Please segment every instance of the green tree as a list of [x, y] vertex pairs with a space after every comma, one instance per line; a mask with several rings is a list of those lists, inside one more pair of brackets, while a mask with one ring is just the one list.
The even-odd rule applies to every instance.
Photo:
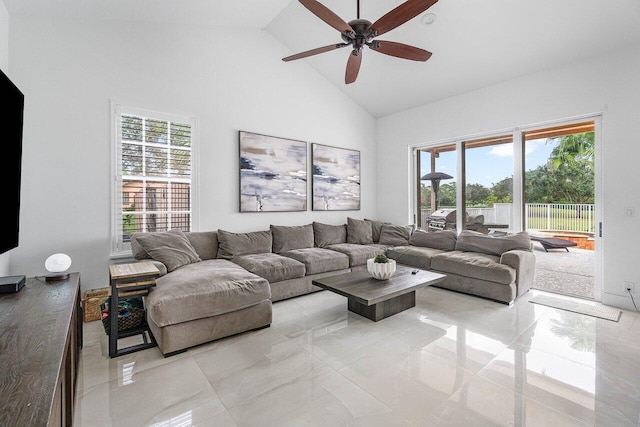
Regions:
[[490, 200], [492, 200], [491, 204], [496, 203], [512, 203], [513, 185], [513, 177], [508, 177], [498, 182], [493, 184], [491, 188]]
[[451, 182], [444, 184], [441, 183], [439, 189], [439, 198], [438, 207], [456, 207], [456, 182]]
[[423, 181], [421, 184], [420, 195], [420, 202], [421, 208], [428, 209], [431, 207], [431, 186], [426, 185]]
[[525, 172], [525, 197], [527, 203], [556, 203], [569, 204], [594, 203], [594, 132], [578, 134], [547, 139], [547, 144], [557, 144], [552, 151], [546, 164]]
[[553, 150], [550, 157], [550, 165], [552, 169], [556, 170], [562, 167], [579, 167], [593, 170], [593, 164], [595, 152], [595, 134], [591, 132], [558, 137], [547, 139], [547, 144], [558, 144]]
[[467, 206], [477, 206], [485, 204], [485, 200], [490, 194], [490, 190], [482, 185], [477, 183], [475, 184], [466, 184], [466, 202]]
[[595, 141], [593, 132], [589, 132], [548, 139], [547, 143], [558, 143], [552, 151], [547, 166], [547, 171], [549, 175], [552, 194], [554, 195], [553, 203], [594, 203], [594, 155]]

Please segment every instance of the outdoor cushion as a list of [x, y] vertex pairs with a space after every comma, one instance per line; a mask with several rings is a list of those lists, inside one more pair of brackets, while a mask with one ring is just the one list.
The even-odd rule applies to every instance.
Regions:
[[393, 246], [401, 246], [408, 245], [411, 234], [413, 230], [413, 226], [401, 226], [395, 225], [383, 224], [381, 228], [379, 243], [384, 245]]
[[431, 260], [431, 269], [446, 273], [452, 273], [461, 276], [469, 277], [508, 285], [514, 283], [516, 276], [515, 269], [506, 265], [500, 264], [500, 257], [483, 253], [463, 252], [457, 251], [445, 252], [434, 255]]
[[413, 232], [409, 241], [410, 245], [425, 247], [450, 251], [455, 249], [457, 237], [456, 231], [452, 230], [447, 230], [428, 232], [421, 230], [417, 230]]
[[142, 233], [134, 233], [135, 239], [140, 246], [152, 259], [163, 263], [166, 267], [168, 272], [172, 272], [178, 268], [201, 260], [193, 247], [183, 232], [178, 229], [173, 229], [166, 232]]
[[347, 220], [347, 243], [354, 244], [373, 244], [373, 230], [371, 222], [363, 220], [356, 219], [348, 217]]
[[314, 235], [315, 246], [321, 248], [334, 244], [347, 243], [347, 228], [346, 224], [340, 225], [333, 225], [316, 222], [312, 223]]
[[398, 246], [387, 249], [387, 255], [388, 257], [395, 260], [399, 263], [427, 270], [431, 268], [431, 259], [434, 255], [442, 253], [443, 251], [439, 249], [415, 246]]
[[271, 298], [270, 284], [265, 279], [247, 271], [241, 267], [227, 260], [214, 259], [187, 265], [165, 276], [158, 278], [155, 286], [146, 298], [146, 306], [148, 314], [156, 325], [161, 327], [214, 316], [252, 306]]
[[314, 232], [312, 224], [301, 226], [282, 226], [270, 225], [273, 241], [272, 251], [275, 253], [279, 253], [289, 250], [314, 247]]
[[330, 245], [326, 248], [345, 254], [349, 257], [349, 266], [353, 267], [362, 265], [366, 265], [367, 259], [373, 258], [377, 255], [385, 254], [386, 251], [384, 246], [352, 244], [347, 243], [343, 244]]
[[186, 236], [194, 248], [196, 252], [202, 260], [215, 259], [217, 258], [218, 246], [217, 231], [208, 231], [206, 232], [185, 232]]
[[232, 261], [249, 271], [257, 275], [266, 279], [271, 283], [279, 282], [279, 281], [304, 277], [305, 275], [305, 265], [291, 258], [272, 253], [265, 253], [261, 254], [252, 254], [233, 257]]
[[272, 253], [272, 235], [270, 230], [266, 231], [260, 231], [245, 233], [234, 233], [222, 230], [218, 230], [218, 235], [219, 247], [217, 257], [225, 259], [230, 259], [236, 256], [251, 254], [268, 253]]
[[456, 242], [456, 250], [460, 251], [477, 252], [494, 255], [500, 255], [510, 250], [530, 250], [531, 246], [531, 240], [528, 232], [523, 232], [496, 237], [473, 231], [468, 230], [464, 230], [459, 235]]
[[323, 248], [303, 248], [280, 253], [280, 255], [292, 258], [304, 264], [306, 273], [308, 275], [349, 268], [349, 258], [346, 254]]

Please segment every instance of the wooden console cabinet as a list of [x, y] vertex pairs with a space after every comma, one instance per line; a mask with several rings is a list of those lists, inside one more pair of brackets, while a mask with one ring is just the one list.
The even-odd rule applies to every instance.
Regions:
[[67, 280], [47, 282], [42, 278], [28, 278], [25, 287], [16, 294], [0, 294], [0, 426], [72, 426], [75, 405], [77, 369], [82, 343], [82, 319], [80, 303], [80, 273], [72, 273]]

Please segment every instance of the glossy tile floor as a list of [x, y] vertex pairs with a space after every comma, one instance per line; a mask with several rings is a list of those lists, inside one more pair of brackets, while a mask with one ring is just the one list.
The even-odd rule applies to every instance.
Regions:
[[346, 299], [326, 291], [275, 303], [272, 327], [210, 343], [166, 359], [156, 348], [113, 359], [107, 358], [107, 338], [99, 322], [85, 323], [85, 343], [81, 358], [75, 421], [77, 426], [393, 426], [636, 426], [640, 425], [640, 315], [624, 310], [619, 323], [546, 307], [527, 301], [541, 291], [532, 291], [510, 307], [487, 300], [434, 288], [418, 291], [416, 307], [376, 323], [346, 311]]

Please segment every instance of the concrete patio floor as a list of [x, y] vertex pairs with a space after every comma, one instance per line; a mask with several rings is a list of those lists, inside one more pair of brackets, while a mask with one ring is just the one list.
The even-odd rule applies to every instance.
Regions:
[[536, 257], [536, 271], [534, 288], [547, 291], [589, 299], [594, 299], [594, 291], [595, 275], [594, 268], [595, 254], [592, 250], [569, 248], [569, 253], [564, 249], [551, 249], [547, 253], [538, 243], [534, 243], [534, 253]]

